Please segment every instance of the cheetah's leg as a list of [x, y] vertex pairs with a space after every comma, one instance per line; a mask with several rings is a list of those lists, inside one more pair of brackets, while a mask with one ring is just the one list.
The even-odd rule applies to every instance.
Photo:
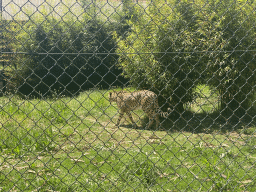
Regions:
[[120, 112], [120, 114], [116, 124], [116, 126], [119, 126], [120, 122], [124, 115], [124, 112]]
[[154, 121], [154, 118], [153, 117], [149, 117], [149, 122], [147, 126], [146, 125], [146, 129], [150, 128], [152, 125]]
[[134, 121], [130, 112], [127, 112], [127, 114], [131, 121], [134, 126], [137, 127], [136, 123]]
[[159, 115], [155, 113], [154, 115], [153, 113], [153, 115], [149, 117], [149, 122], [147, 127], [146, 125], [146, 129], [151, 127], [155, 119], [156, 123], [156, 130], [158, 128], [160, 123], [159, 119]]
[[155, 114], [156, 125], [156, 129], [160, 128], [159, 127], [160, 122], [159, 119], [159, 115], [157, 114]]

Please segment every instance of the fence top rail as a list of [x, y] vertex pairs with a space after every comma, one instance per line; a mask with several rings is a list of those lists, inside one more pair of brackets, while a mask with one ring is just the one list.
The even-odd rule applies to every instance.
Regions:
[[126, 55], [139, 54], [137, 55], [146, 54], [182, 54], [199, 53], [225, 53], [242, 52], [256, 52], [256, 50], [220, 50], [210, 51], [206, 50], [204, 51], [191, 51], [173, 52], [119, 52], [121, 53], [108, 52], [102, 53], [104, 52], [98, 53], [99, 52], [85, 53], [78, 53], [80, 52], [74, 53], [68, 53], [64, 52], [60, 53], [48, 53], [50, 52], [41, 53], [33, 52], [35, 53], [23, 52], [1, 52], [1, 54], [17, 54], [32, 55], [30, 54], [37, 55], [103, 55], [120, 54]]

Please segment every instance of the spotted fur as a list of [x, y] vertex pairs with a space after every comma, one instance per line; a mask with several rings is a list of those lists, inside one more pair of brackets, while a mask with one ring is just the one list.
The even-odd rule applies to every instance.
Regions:
[[162, 112], [159, 107], [157, 99], [157, 95], [154, 92], [146, 90], [140, 90], [142, 91], [130, 92], [122, 91], [114, 92], [110, 92], [109, 95], [109, 99], [110, 103], [112, 102], [116, 102], [119, 109], [120, 114], [116, 124], [116, 126], [119, 126], [120, 122], [124, 115], [124, 113], [126, 113], [133, 124], [136, 126], [136, 124], [133, 119], [131, 113], [131, 111], [138, 109], [142, 109], [148, 116], [149, 118], [149, 122], [148, 127], [152, 127], [150, 126], [152, 125], [154, 120], [156, 121], [156, 127], [157, 129], [160, 123], [159, 120], [159, 114], [164, 117], [165, 117], [169, 114], [166, 112]]

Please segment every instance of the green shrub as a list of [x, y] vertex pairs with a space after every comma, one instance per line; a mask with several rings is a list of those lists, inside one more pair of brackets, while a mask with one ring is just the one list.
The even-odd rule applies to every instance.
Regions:
[[255, 41], [255, 29], [254, 25], [255, 17], [255, 13], [252, 8], [255, 7], [255, 3], [246, 1], [235, 2], [231, 0], [227, 0], [223, 1], [210, 1], [207, 6], [208, 12], [215, 12], [215, 17], [210, 18], [210, 22], [218, 20], [219, 24], [213, 32], [216, 33], [221, 30], [221, 35], [222, 41], [218, 48], [212, 54], [209, 67], [211, 72], [209, 75], [209, 84], [214, 86], [219, 90], [221, 98], [221, 108], [225, 114], [235, 114], [236, 116], [240, 116], [244, 115], [245, 111], [250, 108], [254, 93], [254, 86], [256, 78], [254, 71], [255, 67], [255, 51], [249, 51], [251, 50], [255, 50], [256, 46]]
[[255, 14], [253, 10], [254, 3], [245, 2], [235, 3], [231, 0], [219, 1], [211, 1], [208, 3], [201, 1], [180, 1], [170, 0], [168, 1], [152, 1], [145, 9], [139, 6], [135, 5], [134, 10], [138, 16], [136, 21], [131, 19], [127, 22], [131, 25], [131, 30], [127, 38], [121, 38], [117, 35], [119, 47], [117, 51], [120, 55], [120, 66], [124, 71], [123, 75], [130, 78], [135, 87], [150, 89], [162, 96], [159, 103], [162, 107], [169, 100], [170, 96], [174, 108], [179, 114], [184, 111], [184, 104], [193, 100], [193, 91], [198, 84], [207, 84], [216, 89], [221, 96], [221, 108], [224, 113], [230, 112], [235, 115], [244, 114], [245, 110], [249, 108], [253, 98], [255, 77], [254, 72], [255, 64], [254, 51], [247, 50], [255, 50], [255, 29], [254, 24], [255, 18]]
[[[183, 104], [193, 100], [193, 89], [197, 84], [200, 77], [200, 73], [204, 68], [197, 61], [198, 54], [190, 53], [195, 50], [200, 42], [197, 39], [195, 34], [199, 28], [198, 24], [197, 7], [190, 3], [185, 2], [181, 3], [173, 1], [152, 1], [145, 10], [139, 6], [133, 6], [138, 17], [137, 21], [130, 20], [130, 24], [133, 28], [126, 39], [119, 38], [118, 43], [120, 49], [116, 50], [120, 53], [120, 65], [124, 72], [125, 77], [129, 77], [136, 88], [144, 88], [152, 90], [162, 96], [159, 103], [162, 107], [171, 97], [175, 111], [181, 113], [184, 111]], [[121, 54], [123, 53], [133, 53], [131, 54]]]
[[134, 183], [140, 183], [146, 187], [149, 187], [155, 184], [156, 184], [156, 180], [158, 179], [159, 175], [159, 171], [158, 169], [150, 160], [146, 159], [133, 159], [133, 163], [132, 161], [128, 166], [126, 166], [121, 175], [125, 182], [129, 183], [131, 185]]
[[119, 79], [121, 82], [125, 79], [119, 78], [120, 70], [115, 67], [117, 56], [115, 53], [115, 41], [112, 36], [113, 27], [101, 21], [101, 19], [86, 12], [78, 19], [71, 16], [63, 16], [59, 18], [46, 12], [41, 11], [42, 15], [38, 18], [31, 17], [24, 25], [20, 26], [15, 47], [17, 51], [26, 53], [27, 54], [17, 56], [14, 62], [18, 67], [19, 71], [15, 73], [18, 80], [17, 85], [19, 92], [25, 95], [43, 96], [48, 96], [56, 92], [63, 95], [72, 95], [89, 88], [94, 87], [101, 87], [106, 88], [111, 85], [120, 84]]

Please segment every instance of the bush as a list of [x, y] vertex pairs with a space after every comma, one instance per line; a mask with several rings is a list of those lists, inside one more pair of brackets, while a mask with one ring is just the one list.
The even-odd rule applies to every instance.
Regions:
[[[194, 51], [197, 45], [194, 41], [195, 37], [194, 33], [198, 30], [196, 8], [193, 4], [186, 3], [159, 1], [153, 1], [146, 10], [138, 6], [134, 6], [138, 19], [137, 21], [129, 20], [132, 28], [127, 38], [118, 40], [119, 49], [117, 50], [120, 55], [120, 65], [124, 72], [125, 77], [129, 77], [136, 88], [145, 88], [153, 91], [161, 95], [159, 103], [162, 107], [169, 100], [171, 95], [174, 108], [176, 112], [181, 113], [184, 111], [183, 104], [193, 100], [193, 89], [197, 84], [200, 77], [200, 73], [203, 69], [197, 61], [197, 54], [189, 53]], [[123, 53], [133, 53], [131, 54], [121, 54]]]
[[15, 61], [19, 68], [19, 72], [15, 72], [18, 78], [17, 85], [19, 88], [19, 92], [25, 95], [36, 96], [50, 96], [54, 92], [61, 94], [70, 95], [77, 94], [79, 91], [93, 87], [101, 87], [106, 88], [112, 85], [122, 84], [120, 83], [126, 80], [118, 76], [122, 72], [114, 66], [118, 57], [115, 53], [115, 48], [116, 44], [112, 36], [113, 28], [95, 17], [89, 16], [85, 12], [82, 20], [75, 20], [71, 17], [63, 17], [58, 19], [54, 16], [45, 13], [41, 18], [32, 20], [32, 18], [20, 27], [20, 32], [17, 38], [15, 48], [21, 52], [28, 53], [22, 56], [18, 56]]
[[115, 30], [117, 34], [117, 36], [123, 39], [124, 39], [128, 36], [131, 31], [131, 23], [129, 23], [130, 20], [135, 21], [133, 22], [137, 21], [138, 17], [135, 10], [135, 3], [133, 3], [133, 0], [122, 0], [122, 10], [115, 19], [116, 19], [115, 26]]
[[254, 70], [255, 68], [255, 51], [251, 52], [250, 50], [255, 50], [256, 46], [255, 41], [255, 29], [254, 22], [256, 17], [253, 7], [255, 7], [255, 3], [242, 1], [239, 3], [235, 3], [231, 0], [227, 0], [223, 1], [210, 1], [207, 8], [208, 12], [216, 12], [215, 16], [211, 18], [210, 22], [217, 22], [220, 24], [215, 28], [214, 33], [221, 31], [221, 42], [218, 47], [212, 55], [210, 65], [209, 64], [210, 73], [208, 77], [208, 83], [218, 89], [221, 97], [221, 109], [224, 114], [234, 114], [237, 116], [243, 116], [246, 110], [250, 108], [253, 99], [254, 91], [254, 86], [256, 78]]
[[120, 66], [124, 71], [123, 75], [130, 78], [132, 82], [136, 87], [150, 89], [162, 96], [160, 103], [162, 105], [167, 102], [170, 95], [175, 111], [181, 113], [184, 111], [183, 104], [193, 100], [193, 90], [199, 84], [207, 84], [217, 89], [220, 93], [223, 112], [225, 113], [229, 111], [236, 114], [249, 108], [254, 92], [255, 75], [254, 74], [255, 52], [251, 52], [246, 50], [255, 50], [255, 26], [254, 28], [255, 15], [252, 3], [242, 1], [238, 5], [231, 0], [219, 1], [211, 1], [206, 4], [200, 1], [178, 1], [171, 0], [167, 1], [152, 1], [145, 10], [139, 6], [135, 6], [135, 11], [138, 16], [138, 21], [130, 19], [131, 31], [126, 39], [119, 38], [118, 43], [119, 47], [117, 51], [120, 53]]

